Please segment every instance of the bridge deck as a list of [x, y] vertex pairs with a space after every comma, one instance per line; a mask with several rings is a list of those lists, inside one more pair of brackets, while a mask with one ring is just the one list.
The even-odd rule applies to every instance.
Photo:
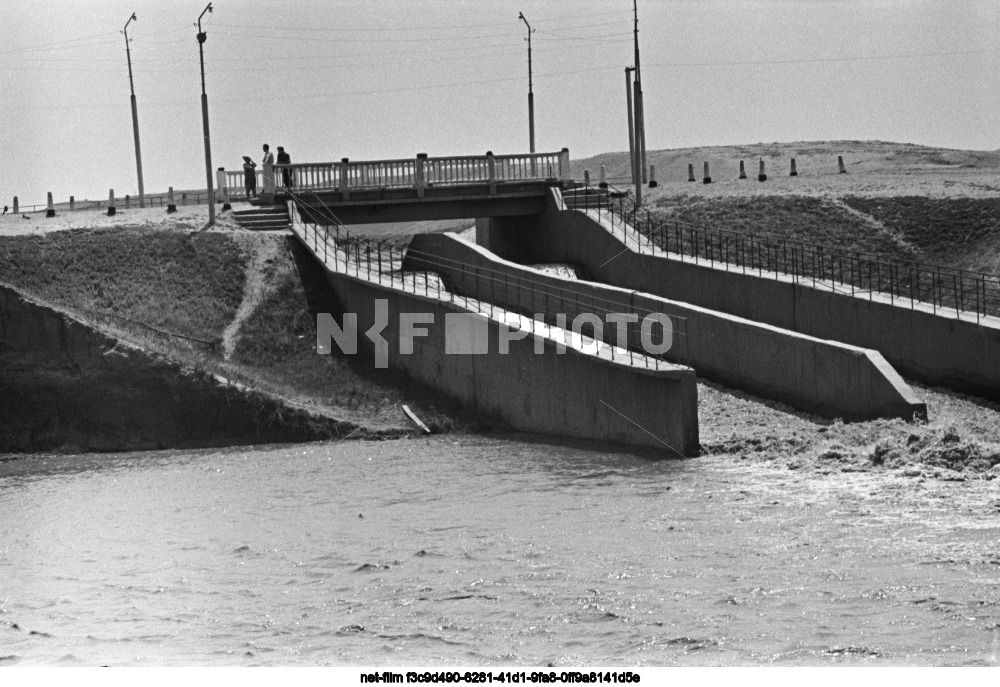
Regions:
[[[558, 152], [496, 156], [491, 153], [481, 156], [430, 158], [422, 154], [410, 159], [352, 162], [345, 158], [339, 162], [269, 165], [253, 173], [260, 196], [253, 204], [271, 204], [295, 200], [305, 220], [321, 224], [355, 224], [540, 214], [549, 188], [570, 183], [568, 149]], [[218, 171], [221, 199], [247, 198], [245, 172]]]

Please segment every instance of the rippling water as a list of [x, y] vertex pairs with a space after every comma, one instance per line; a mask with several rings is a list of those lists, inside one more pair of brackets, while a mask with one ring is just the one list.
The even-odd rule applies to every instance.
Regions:
[[1000, 647], [1000, 518], [995, 483], [939, 484], [873, 474], [810, 475], [722, 458], [664, 461], [582, 448], [475, 436], [187, 453], [175, 452], [12, 460], [0, 465], [0, 665], [44, 663], [135, 665], [360, 665], [364, 664], [513, 665], [994, 664]]

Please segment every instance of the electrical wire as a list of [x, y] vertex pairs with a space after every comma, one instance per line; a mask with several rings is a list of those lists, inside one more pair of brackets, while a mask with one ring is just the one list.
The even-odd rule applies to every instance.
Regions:
[[[30, 47], [1, 51], [0, 54], [14, 54], [44, 50], [67, 46], [70, 47], [89, 47], [87, 46], [73, 46], [69, 44], [116, 35], [118, 32], [112, 31], [73, 39], [45, 44], [34, 45]], [[105, 42], [92, 44], [95, 45], [110, 45], [110, 42], [106, 41]]]
[[643, 64], [643, 67], [662, 67], [666, 68], [681, 67], [730, 66], [750, 66], [849, 62], [862, 61], [872, 61], [934, 57], [960, 56], [995, 53], [995, 50], [983, 49], [979, 50], [918, 53], [883, 55], [817, 58], [799, 58], [784, 60], [750, 60], [719, 62], [680, 62]]

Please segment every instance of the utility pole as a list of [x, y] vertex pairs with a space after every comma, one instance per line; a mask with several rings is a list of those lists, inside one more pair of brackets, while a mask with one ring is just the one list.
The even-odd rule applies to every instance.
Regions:
[[634, 10], [634, 18], [635, 96], [635, 117], [637, 154], [640, 161], [642, 183], [646, 183], [647, 179], [646, 150], [646, 140], [644, 122], [644, 114], [643, 95], [641, 83], [641, 74], [638, 33], [637, 0], [633, 0]]
[[528, 53], [529, 75], [529, 90], [528, 99], [529, 121], [530, 150], [531, 154], [535, 152], [535, 136], [533, 95], [532, 68], [531, 35], [533, 32], [523, 13], [519, 13], [519, 19], [524, 22], [528, 30]]
[[138, 180], [138, 187], [140, 203], [140, 209], [145, 207], [143, 179], [137, 111], [136, 97], [134, 91], [134, 87], [130, 53], [129, 39], [127, 33], [127, 26], [133, 21], [138, 21], [134, 12], [127, 22], [123, 30], [125, 36], [128, 62], [130, 88], [131, 94], [131, 106], [137, 170]]
[[630, 166], [633, 183], [635, 187], [635, 199], [636, 205], [641, 205], [641, 182], [638, 167], [638, 158], [636, 151], [634, 132], [633, 106], [632, 101], [632, 85], [630, 72], [635, 70], [631, 67], [626, 67], [625, 69], [629, 136], [630, 156]]
[[209, 226], [213, 225], [215, 221], [214, 194], [212, 175], [211, 150], [208, 113], [208, 103], [205, 86], [203, 47], [208, 35], [201, 28], [201, 20], [206, 12], [212, 13], [212, 6], [210, 2], [198, 18], [198, 31], [197, 38], [199, 45], [199, 51], [201, 70], [201, 83], [202, 89], [201, 100], [203, 119], [203, 133], [204, 141], [209, 211]]

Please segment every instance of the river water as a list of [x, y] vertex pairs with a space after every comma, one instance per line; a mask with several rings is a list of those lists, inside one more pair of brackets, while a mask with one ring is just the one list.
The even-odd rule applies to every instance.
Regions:
[[995, 482], [942, 483], [875, 473], [816, 474], [728, 456], [658, 461], [627, 453], [509, 438], [456, 436], [376, 442], [346, 442], [287, 447], [30, 458], [0, 462], [0, 665], [647, 665], [996, 665], [1000, 649], [1000, 517]]

